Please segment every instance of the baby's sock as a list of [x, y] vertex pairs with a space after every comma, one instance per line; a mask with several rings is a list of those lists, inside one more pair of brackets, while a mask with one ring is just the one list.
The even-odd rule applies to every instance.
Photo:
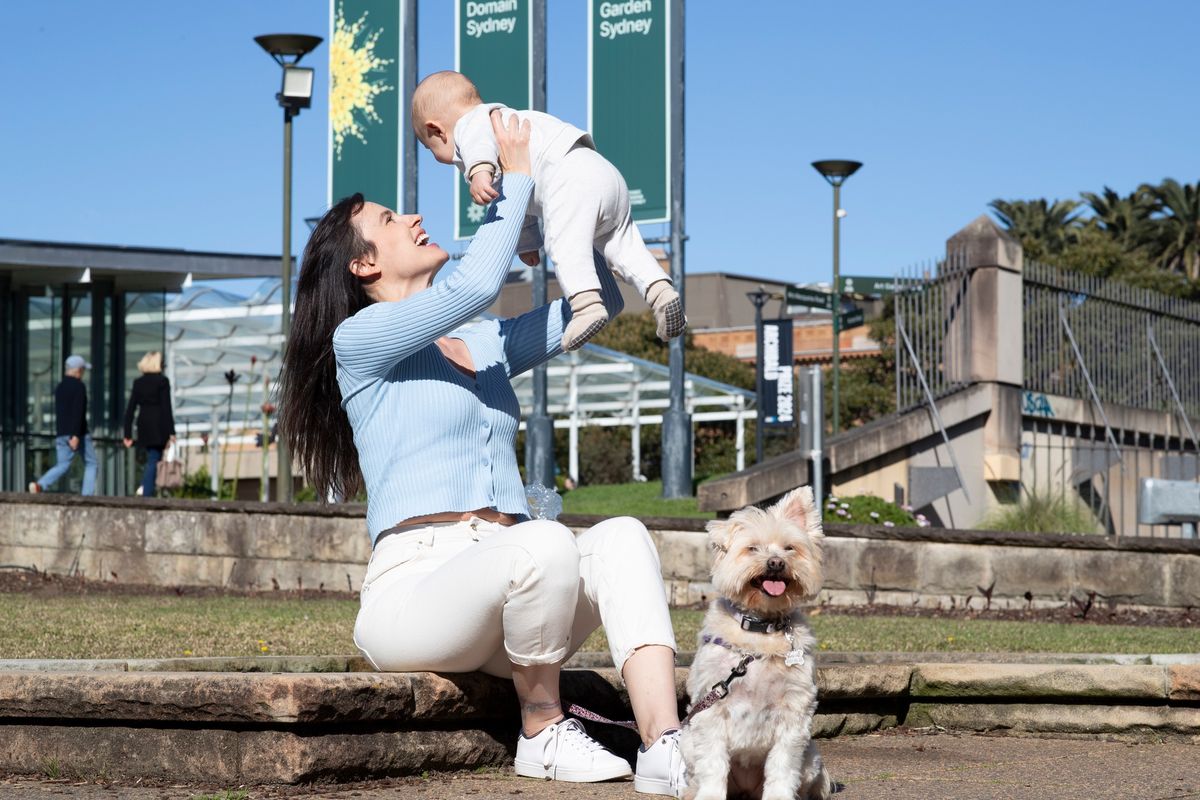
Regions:
[[608, 313], [602, 302], [599, 291], [587, 290], [572, 296], [569, 301], [573, 314], [564, 332], [562, 339], [562, 347], [564, 351], [573, 351], [582, 346], [605, 326], [609, 319]]
[[646, 293], [646, 301], [651, 306], [657, 322], [656, 333], [661, 340], [666, 341], [681, 336], [687, 324], [681, 299], [670, 280], [665, 279], [652, 283]]

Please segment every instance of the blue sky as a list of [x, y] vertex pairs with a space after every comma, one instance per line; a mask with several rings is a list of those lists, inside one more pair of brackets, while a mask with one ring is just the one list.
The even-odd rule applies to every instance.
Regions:
[[[730, 271], [800, 282], [829, 279], [831, 190], [808, 163], [821, 158], [852, 158], [866, 163], [843, 190], [843, 274], [882, 274], [940, 253], [948, 236], [982, 212], [992, 198], [1069, 197], [1108, 185], [1126, 193], [1143, 181], [1200, 179], [1200, 114], [1193, 53], [1200, 3], [1185, 0], [1137, 4], [1107, 0], [1015, 0], [1001, 5], [957, 0], [842, 0], [838, 3], [692, 0], [687, 15], [687, 269], [695, 272]], [[211, 0], [189, 3], [136, 0], [43, 0], [5, 6], [1, 47], [0, 237], [263, 253], [279, 252], [282, 115], [274, 100], [279, 70], [251, 39], [264, 32], [328, 34], [328, 0]], [[586, 111], [586, 3], [582, 0], [549, 0], [549, 112], [583, 125]], [[327, 52], [325, 44], [308, 58], [318, 71], [315, 105], [295, 121], [295, 251], [308, 233], [302, 221], [325, 207], [328, 134], [326, 95]], [[448, 0], [421, 0], [419, 73], [453, 67], [453, 4]], [[420, 205], [434, 238], [451, 249], [451, 187], [456, 173], [421, 153]]]

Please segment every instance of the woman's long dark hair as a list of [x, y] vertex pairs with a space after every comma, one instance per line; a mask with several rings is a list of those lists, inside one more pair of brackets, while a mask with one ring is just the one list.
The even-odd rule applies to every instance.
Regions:
[[354, 259], [374, 254], [374, 246], [363, 237], [352, 220], [365, 203], [361, 193], [340, 200], [319, 220], [303, 252], [289, 337], [284, 354], [279, 391], [279, 429], [323, 503], [330, 493], [351, 500], [364, 486], [349, 419], [342, 409], [333, 350], [333, 333], [340, 323], [372, 302], [348, 267]]

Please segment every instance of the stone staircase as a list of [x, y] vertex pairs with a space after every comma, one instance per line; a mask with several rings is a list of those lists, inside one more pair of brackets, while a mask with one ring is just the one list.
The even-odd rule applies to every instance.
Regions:
[[[480, 674], [374, 673], [357, 657], [202, 659], [0, 662], [0, 771], [23, 773], [57, 772], [80, 777], [139, 777], [238, 784], [278, 784], [341, 781], [509, 764], [517, 728], [516, 702], [510, 682]], [[940, 663], [911, 654], [875, 655], [876, 663], [851, 663], [823, 653], [818, 675], [821, 702], [814, 733], [822, 737], [863, 733], [898, 726], [1025, 733], [1181, 735], [1200, 742], [1200, 657], [1030, 656], [1031, 663]], [[613, 669], [566, 669], [562, 681], [564, 699], [614, 718], [628, 718], [628, 700]], [[638, 741], [629, 731], [593, 727], [597, 736], [623, 755], [631, 756]], [[686, 669], [677, 670], [677, 696], [683, 706]]]

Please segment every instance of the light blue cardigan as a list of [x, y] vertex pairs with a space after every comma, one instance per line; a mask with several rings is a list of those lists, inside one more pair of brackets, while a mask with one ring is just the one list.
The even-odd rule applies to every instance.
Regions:
[[[513, 515], [528, 515], [528, 508], [514, 450], [521, 411], [509, 379], [559, 354], [562, 332], [572, 313], [568, 304], [561, 299], [514, 318], [466, 324], [493, 304], [507, 276], [534, 182], [522, 174], [505, 175], [499, 197], [459, 263], [445, 279], [401, 301], [373, 303], [343, 322], [334, 332], [333, 343], [342, 403], [351, 424], [368, 495], [367, 525], [373, 544], [380, 532], [416, 515], [489, 508]], [[446, 360], [434, 342], [446, 335], [465, 341], [477, 373], [473, 379]], [[612, 319], [622, 308], [620, 293], [609, 270], [597, 254], [603, 301]]]

